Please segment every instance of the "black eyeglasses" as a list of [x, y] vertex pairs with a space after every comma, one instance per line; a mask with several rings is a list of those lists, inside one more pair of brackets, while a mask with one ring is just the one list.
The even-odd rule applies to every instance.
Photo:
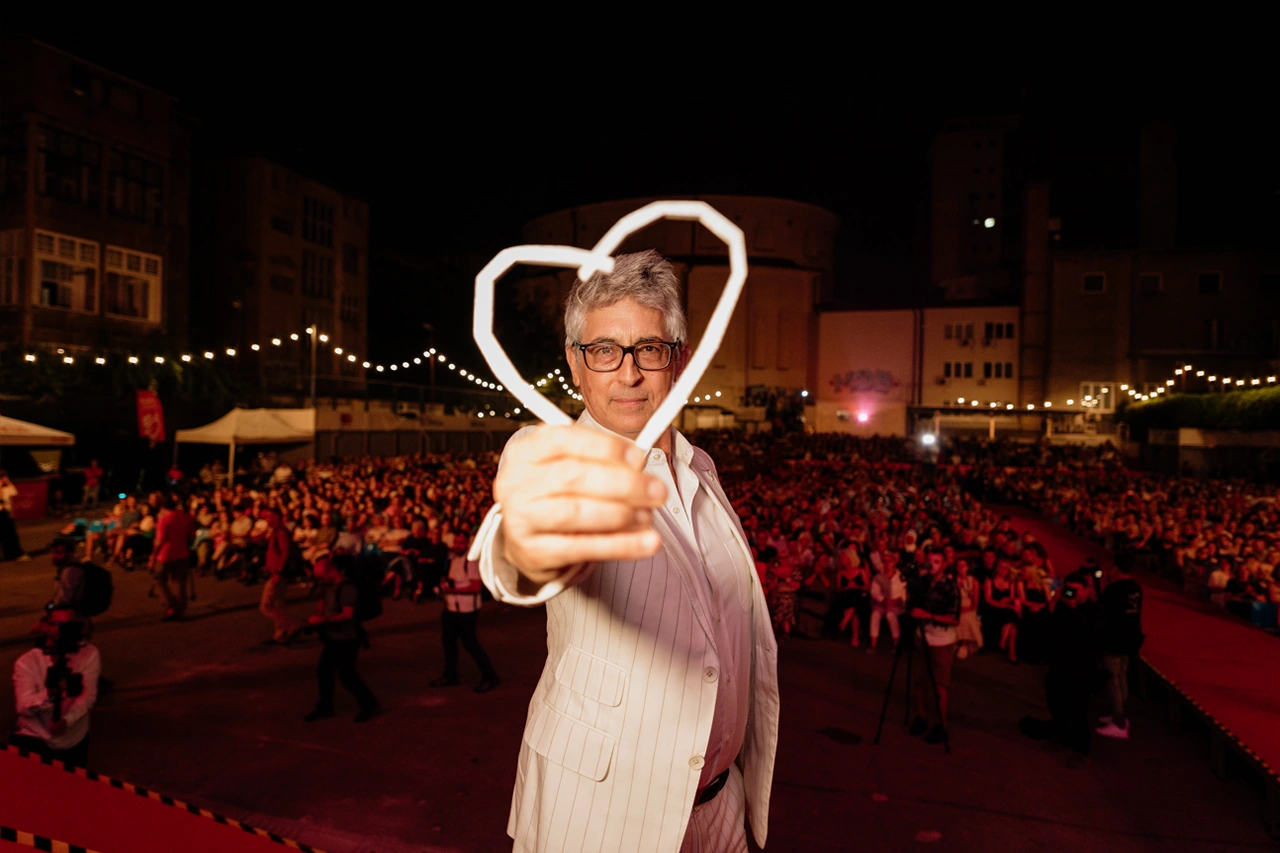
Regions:
[[666, 369], [671, 363], [674, 353], [681, 342], [645, 341], [631, 346], [624, 346], [607, 342], [588, 344], [575, 343], [576, 347], [582, 352], [586, 367], [594, 372], [611, 372], [620, 369], [627, 354], [631, 354], [634, 362], [639, 369], [647, 371], [657, 371]]

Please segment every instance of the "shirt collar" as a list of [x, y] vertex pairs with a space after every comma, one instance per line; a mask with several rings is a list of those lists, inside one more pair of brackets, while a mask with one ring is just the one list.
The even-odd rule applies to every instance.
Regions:
[[[673, 454], [677, 462], [687, 466], [691, 466], [695, 456], [693, 447], [687, 439], [677, 430], [673, 427], [668, 427], [673, 436]], [[578, 420], [579, 425], [602, 431], [612, 432], [598, 422], [584, 409]]]

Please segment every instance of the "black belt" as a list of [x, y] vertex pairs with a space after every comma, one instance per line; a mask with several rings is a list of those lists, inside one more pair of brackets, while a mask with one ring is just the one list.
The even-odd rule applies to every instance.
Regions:
[[729, 776], [729, 770], [725, 770], [711, 781], [708, 785], [699, 792], [695, 805], [702, 805], [714, 799], [724, 786]]

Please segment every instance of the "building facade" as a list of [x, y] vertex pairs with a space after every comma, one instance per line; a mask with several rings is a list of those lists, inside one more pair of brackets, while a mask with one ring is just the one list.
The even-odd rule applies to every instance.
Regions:
[[0, 44], [0, 340], [28, 346], [61, 347], [73, 352], [136, 348], [142, 343], [160, 352], [185, 347], [188, 334], [189, 219], [191, 176], [191, 122], [175, 111], [172, 97], [29, 38], [5, 36]]
[[[1184, 250], [1150, 251], [1079, 251], [1057, 251], [1053, 254], [1051, 324], [1048, 382], [1050, 396], [1081, 398], [1088, 393], [1100, 399], [1099, 413], [1113, 413], [1126, 385], [1140, 393], [1150, 393], [1175, 377], [1175, 390], [1201, 391], [1210, 387], [1208, 376], [1241, 378], [1275, 374], [1280, 360], [1280, 252]], [[1174, 371], [1189, 364], [1194, 370], [1180, 379]]]
[[199, 340], [201, 347], [218, 352], [234, 350], [244, 372], [258, 371], [267, 388], [283, 390], [306, 388], [312, 368], [311, 342], [305, 331], [313, 325], [318, 331], [315, 371], [328, 394], [359, 388], [368, 357], [369, 204], [260, 155], [213, 160], [202, 168], [200, 183], [202, 214], [198, 228], [197, 299], [204, 322]]
[[916, 402], [919, 370], [920, 313], [915, 310], [894, 311], [826, 311], [819, 317], [816, 394], [813, 427], [820, 432], [845, 432], [861, 435], [905, 435], [909, 427], [909, 409]]
[[[731, 196], [697, 196], [744, 229], [749, 267], [747, 282], [722, 343], [694, 394], [699, 397], [720, 392], [719, 400], [727, 409], [742, 405], [740, 401], [776, 391], [799, 393], [814, 387], [818, 379], [818, 301], [829, 288], [834, 266], [833, 240], [840, 221], [828, 211], [810, 204], [771, 198]], [[696, 347], [721, 294], [728, 275], [727, 249], [719, 239], [697, 223], [660, 220], [627, 239], [618, 252], [653, 248], [672, 260], [683, 283], [691, 345]], [[583, 206], [546, 215], [528, 224], [521, 233], [525, 243], [559, 244], [590, 248], [619, 218], [655, 199], [630, 199]], [[520, 282], [522, 298], [549, 321], [560, 322], [563, 299], [573, 281], [574, 270], [541, 272]]]
[[947, 407], [970, 404], [977, 399], [983, 407], [995, 402], [1000, 408], [1021, 402], [1018, 385], [1020, 352], [1019, 343], [1020, 312], [1018, 306], [931, 308], [924, 310], [919, 405]]

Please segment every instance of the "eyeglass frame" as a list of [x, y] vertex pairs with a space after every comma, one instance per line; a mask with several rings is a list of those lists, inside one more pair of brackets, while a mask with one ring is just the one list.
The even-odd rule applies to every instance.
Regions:
[[[573, 346], [581, 353], [583, 365], [592, 372], [611, 373], [621, 369], [628, 355], [632, 357], [633, 362], [639, 370], [647, 372], [659, 372], [669, 369], [674, 361], [678, 350], [683, 342], [677, 341], [645, 340], [630, 346], [623, 346], [607, 341], [599, 341], [587, 344], [575, 341]], [[606, 370], [591, 368], [586, 357], [586, 352], [589, 347], [596, 346], [606, 344], [617, 346], [622, 350], [622, 355], [616, 367]], [[660, 368], [645, 368], [640, 366], [634, 351], [639, 347], [657, 343], [670, 347], [669, 359], [666, 365]]]

